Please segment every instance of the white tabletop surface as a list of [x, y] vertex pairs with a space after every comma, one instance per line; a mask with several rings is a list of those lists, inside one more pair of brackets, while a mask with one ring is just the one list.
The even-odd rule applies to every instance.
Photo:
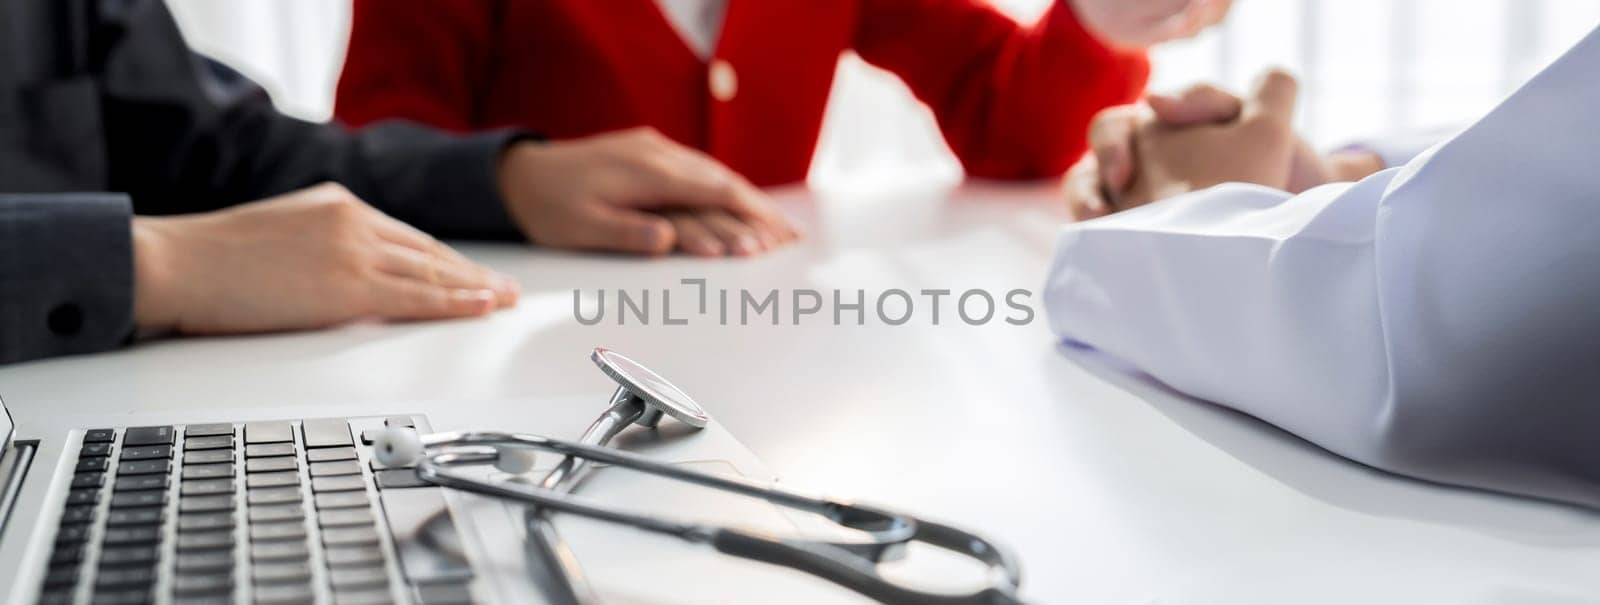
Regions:
[[[868, 300], [887, 289], [1040, 290], [1062, 211], [1045, 188], [969, 185], [957, 190], [832, 196], [790, 190], [779, 197], [809, 233], [802, 243], [753, 259], [634, 258], [541, 251], [510, 244], [463, 244], [464, 252], [520, 279], [525, 294], [520, 306], [479, 320], [399, 325], [360, 324], [320, 333], [156, 341], [111, 353], [0, 368], [0, 391], [24, 432], [55, 414], [116, 416], [139, 411], [339, 405], [351, 411], [392, 409], [393, 401], [453, 402], [422, 409], [441, 430], [494, 421], [505, 427], [540, 429], [541, 407], [591, 399], [598, 410], [612, 384], [587, 359], [592, 346], [609, 346], [651, 366], [694, 396], [789, 485], [903, 508], [975, 529], [1013, 548], [1024, 562], [1025, 596], [1042, 603], [1581, 603], [1600, 598], [1600, 515], [1593, 511], [1411, 481], [1349, 463], [1252, 419], [1169, 392], [1091, 355], [1056, 349], [1037, 298], [1029, 299], [1039, 314], [1030, 325], [964, 325], [945, 301], [938, 327], [922, 307], [906, 325], [832, 325], [831, 307], [790, 326], [788, 296], [795, 289], [867, 291]], [[694, 313], [696, 290], [678, 280], [705, 277], [711, 290], [780, 290], [783, 324], [738, 325], [736, 306], [727, 325]], [[649, 326], [616, 325], [615, 291], [673, 290], [673, 317], [688, 316], [689, 325], [662, 325], [657, 307]], [[580, 325], [573, 312], [573, 290], [607, 289], [608, 315], [599, 325]], [[564, 420], [552, 433], [577, 430]]]

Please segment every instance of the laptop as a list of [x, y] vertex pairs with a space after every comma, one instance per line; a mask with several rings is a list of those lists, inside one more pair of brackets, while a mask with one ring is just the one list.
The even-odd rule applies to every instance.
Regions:
[[[10, 603], [527, 603], [544, 601], [548, 569], [536, 569], [520, 504], [444, 489], [421, 482], [411, 468], [389, 468], [376, 461], [370, 445], [376, 432], [388, 428], [429, 432], [431, 424], [423, 413], [184, 422], [173, 413], [129, 415], [116, 424], [50, 417], [45, 439], [20, 440], [4, 401], [0, 403], [0, 600]], [[572, 516], [556, 516], [557, 531], [568, 539], [594, 592], [584, 597], [603, 603], [854, 600], [847, 593], [798, 573], [724, 557], [657, 537]], [[791, 533], [807, 522], [763, 502], [708, 493], [601, 468], [578, 491], [582, 497], [647, 507], [650, 512]], [[753, 454], [715, 422], [700, 432], [634, 429], [619, 436], [617, 446], [702, 470], [771, 481]], [[544, 426], [579, 427], [600, 402], [548, 405]], [[485, 467], [484, 480], [507, 479]], [[538, 466], [547, 469], [557, 461], [547, 455]]]

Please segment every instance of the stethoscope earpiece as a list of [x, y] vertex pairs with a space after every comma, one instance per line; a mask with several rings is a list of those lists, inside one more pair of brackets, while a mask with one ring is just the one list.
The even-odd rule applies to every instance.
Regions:
[[521, 475], [531, 471], [535, 466], [537, 456], [534, 450], [527, 448], [501, 445], [496, 447], [496, 458], [493, 466], [498, 470], [513, 475]]
[[390, 427], [383, 430], [373, 440], [374, 457], [386, 467], [413, 467], [423, 454], [423, 445], [420, 437], [414, 429]]

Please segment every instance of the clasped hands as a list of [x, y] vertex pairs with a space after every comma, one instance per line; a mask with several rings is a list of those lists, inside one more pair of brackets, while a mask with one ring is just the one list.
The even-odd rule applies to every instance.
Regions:
[[1279, 69], [1262, 74], [1248, 97], [1241, 98], [1210, 85], [1196, 85], [1175, 96], [1151, 94], [1144, 104], [1120, 106], [1103, 110], [1091, 124], [1089, 135], [1091, 152], [1069, 170], [1063, 181], [1063, 189], [1073, 220], [1085, 220], [1227, 182], [1253, 183], [1297, 193], [1328, 182], [1356, 180], [1383, 168], [1381, 160], [1370, 152], [1342, 151], [1319, 155], [1292, 127], [1298, 85], [1293, 77]]

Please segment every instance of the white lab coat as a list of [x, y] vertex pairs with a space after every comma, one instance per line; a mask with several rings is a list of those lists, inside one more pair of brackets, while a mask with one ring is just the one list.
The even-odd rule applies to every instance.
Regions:
[[1256, 416], [1342, 455], [1384, 469], [1428, 479], [1600, 506], [1600, 34], [1597, 29], [1476, 124], [1407, 163], [1355, 183], [1331, 184], [1294, 196], [1274, 189], [1236, 184], [1219, 186], [1063, 229], [1044, 297], [1051, 325], [1061, 337], [1120, 357], [1176, 389]]

